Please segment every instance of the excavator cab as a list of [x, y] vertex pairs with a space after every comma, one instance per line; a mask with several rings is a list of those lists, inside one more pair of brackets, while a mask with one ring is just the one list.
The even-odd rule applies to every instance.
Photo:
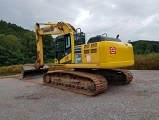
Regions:
[[[66, 34], [56, 37], [55, 40], [55, 57], [58, 61], [59, 65], [60, 64], [60, 60], [66, 56], [70, 54], [71, 54], [71, 34], [69, 33], [70, 34]], [[76, 28], [76, 33], [75, 31], [73, 36], [74, 42], [74, 44], [75, 46], [85, 44], [85, 33], [81, 32], [81, 30], [79, 27], [77, 30]], [[66, 62], [62, 62], [65, 63], [71, 63], [71, 60], [70, 60]], [[79, 32], [77, 31], [80, 30]]]

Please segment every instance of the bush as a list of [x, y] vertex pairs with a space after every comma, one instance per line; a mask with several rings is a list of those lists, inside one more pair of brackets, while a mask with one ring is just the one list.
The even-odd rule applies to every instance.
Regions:
[[134, 66], [128, 68], [128, 69], [139, 70], [159, 70], [159, 54], [157, 53], [150, 53], [152, 54], [142, 55], [135, 55], [135, 62]]
[[0, 67], [0, 76], [10, 75], [19, 74], [21, 73], [21, 65], [14, 65], [10, 66], [6, 66]]

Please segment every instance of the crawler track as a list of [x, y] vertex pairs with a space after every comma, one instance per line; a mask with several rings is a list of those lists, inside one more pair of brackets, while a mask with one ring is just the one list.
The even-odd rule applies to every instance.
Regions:
[[128, 84], [133, 80], [133, 76], [131, 72], [129, 70], [119, 69], [93, 69], [95, 70], [89, 69], [76, 69], [76, 71], [81, 71], [89, 73], [97, 74], [101, 75], [106, 78], [107, 82], [110, 84], [123, 85]]
[[43, 81], [45, 85], [51, 86], [62, 89], [66, 90], [83, 94], [91, 96], [99, 94], [103, 92], [107, 89], [107, 80], [101, 75], [89, 73], [77, 71], [71, 71], [57, 70], [55, 71], [51, 71], [46, 73], [43, 78]]
[[125, 76], [125, 80], [123, 81], [126, 81], [122, 84], [128, 84], [133, 80], [133, 76], [131, 72], [127, 70], [119, 69], [119, 71], [121, 71]]
[[[133, 80], [133, 76], [131, 72], [127, 70], [121, 69], [114, 69], [110, 70], [106, 70], [105, 72], [107, 72], [107, 74], [105, 76], [105, 78], [107, 78], [109, 83], [112, 84], [120, 85], [124, 85], [128, 84]], [[108, 73], [112, 73], [111, 74], [111, 76], [108, 75]]]
[[130, 83], [133, 79], [133, 76], [131, 72], [127, 70], [121, 69], [113, 69], [109, 70], [103, 70], [103, 73], [102, 72], [98, 72], [103, 74], [100, 74], [103, 75], [107, 80], [109, 84], [121, 85], [125, 85]]

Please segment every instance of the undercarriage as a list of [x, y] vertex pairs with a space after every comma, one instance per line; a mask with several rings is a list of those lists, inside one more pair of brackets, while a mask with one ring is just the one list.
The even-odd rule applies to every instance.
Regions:
[[74, 92], [87, 95], [92, 96], [99, 94], [103, 92], [107, 89], [108, 85], [108, 83], [111, 84], [118, 84], [123, 85], [128, 84], [132, 81], [133, 77], [131, 72], [127, 70], [113, 69], [100, 69], [96, 70], [88, 69], [76, 69], [72, 71], [70, 70], [60, 70], [50, 71], [44, 74], [43, 79], [44, 84], [50, 86]]

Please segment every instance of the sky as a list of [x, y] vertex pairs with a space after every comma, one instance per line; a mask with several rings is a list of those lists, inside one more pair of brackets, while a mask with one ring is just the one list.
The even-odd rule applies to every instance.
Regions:
[[105, 33], [110, 37], [116, 37], [117, 34], [119, 34], [121, 40], [126, 42], [129, 40], [133, 41], [142, 40], [148, 40], [159, 41], [159, 0], [0, 0], [0, 20], [3, 20], [7, 22], [13, 23], [26, 29], [34, 30], [34, 26], [37, 21], [41, 23], [46, 22], [61, 22], [59, 21], [68, 22], [76, 28], [80, 28], [86, 33], [86, 37], [87, 41], [90, 37], [93, 37], [97, 35], [101, 35]]

